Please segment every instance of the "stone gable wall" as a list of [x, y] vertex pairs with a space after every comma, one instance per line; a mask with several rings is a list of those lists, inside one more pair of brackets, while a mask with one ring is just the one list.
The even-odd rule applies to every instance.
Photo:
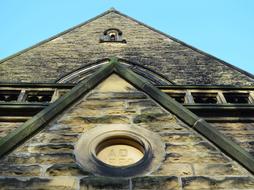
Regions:
[[[0, 161], [0, 189], [18, 189], [22, 188], [39, 189], [72, 189], [78, 190], [99, 189], [110, 190], [115, 189], [119, 190], [130, 189], [190, 190], [211, 189], [242, 189], [249, 190], [254, 188], [254, 177], [247, 171], [237, 163], [225, 155], [207, 140], [198, 134], [172, 114], [166, 111], [145, 94], [132, 86], [115, 75], [114, 74], [78, 102], [49, 124], [46, 129], [40, 132], [10, 154]], [[74, 147], [80, 136], [95, 127], [103, 127], [106, 125], [133, 125], [145, 128], [159, 134], [165, 145], [166, 156], [158, 169], [147, 175], [128, 179], [119, 179], [100, 176], [95, 176], [87, 171], [82, 170], [76, 162], [73, 152]]]
[[[131, 61], [151, 69], [163, 75], [169, 80], [181, 85], [189, 84], [238, 85], [254, 85], [254, 79], [247, 76], [227, 66], [212, 58], [197, 52], [154, 31], [136, 22], [114, 12], [109, 13], [52, 40], [15, 57], [5, 61], [0, 64], [0, 82], [40, 82], [51, 83], [55, 81], [68, 73], [104, 58], [108, 58], [112, 56], [122, 58], [126, 60]], [[123, 33], [123, 37], [127, 42], [126, 44], [118, 43], [99, 43], [99, 39], [103, 32], [110, 28], [119, 28]]]

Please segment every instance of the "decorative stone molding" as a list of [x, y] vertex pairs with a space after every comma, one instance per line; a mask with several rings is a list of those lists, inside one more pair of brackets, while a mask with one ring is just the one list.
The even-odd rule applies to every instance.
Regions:
[[[77, 161], [84, 170], [99, 175], [106, 176], [123, 177], [140, 176], [155, 171], [163, 160], [165, 156], [165, 146], [158, 135], [146, 129], [139, 127], [128, 125], [111, 124], [111, 125], [100, 126], [92, 129], [83, 134], [75, 146], [74, 153]], [[110, 151], [106, 150], [107, 157], [98, 155], [109, 146]], [[120, 155], [118, 151], [124, 151], [125, 153]], [[122, 146], [121, 150], [115, 145]], [[138, 155], [141, 151], [142, 156]]]

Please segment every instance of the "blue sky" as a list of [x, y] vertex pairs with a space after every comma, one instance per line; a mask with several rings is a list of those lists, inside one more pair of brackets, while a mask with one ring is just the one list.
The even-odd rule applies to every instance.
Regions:
[[254, 75], [254, 0], [155, 0], [89, 0], [1, 0], [0, 3], [0, 60], [14, 53], [30, 46], [43, 40], [89, 19], [113, 7], [122, 12], [159, 30], [232, 64], [249, 72]]

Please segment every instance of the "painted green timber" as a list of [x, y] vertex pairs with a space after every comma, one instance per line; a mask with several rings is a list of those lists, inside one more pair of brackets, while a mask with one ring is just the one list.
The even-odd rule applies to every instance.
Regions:
[[26, 139], [37, 131], [45, 127], [48, 122], [52, 119], [59, 114], [82, 95], [90, 91], [90, 89], [94, 88], [97, 84], [108, 76], [113, 72], [114, 64], [114, 60], [109, 63], [100, 69], [92, 76], [86, 80], [81, 82], [70, 91], [46, 108], [44, 109], [26, 122], [20, 127], [15, 130], [8, 135], [0, 139], [0, 157], [3, 156], [25, 140]]
[[245, 167], [251, 172], [254, 173], [254, 159], [251, 154], [250, 154], [234, 142], [230, 140], [204, 120], [200, 118], [175, 100], [159, 90], [159, 89], [155, 87], [143, 78], [142, 78], [135, 73], [129, 69], [119, 64], [116, 64], [116, 72], [120, 74], [124, 78], [130, 82], [135, 86], [141, 89], [162, 106], [166, 109], [171, 112], [177, 116], [186, 123], [193, 127], [193, 128], [204, 136], [216, 145], [223, 151], [227, 154], [232, 157], [240, 163]]

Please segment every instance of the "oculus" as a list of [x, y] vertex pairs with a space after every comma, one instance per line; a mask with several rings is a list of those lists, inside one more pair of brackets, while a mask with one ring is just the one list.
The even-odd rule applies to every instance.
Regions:
[[108, 124], [108, 125], [98, 126], [88, 131], [82, 135], [75, 146], [74, 153], [78, 164], [86, 171], [88, 171], [96, 175], [119, 177], [125, 177], [138, 176], [149, 173], [157, 169], [165, 156], [165, 145], [161, 141], [160, 136], [150, 131], [140, 127], [125, 125]]
[[129, 166], [134, 164], [140, 161], [144, 156], [145, 151], [143, 146], [138, 142], [133, 139], [127, 137], [121, 136], [118, 137], [110, 138], [102, 142], [97, 146], [96, 150], [96, 154], [97, 158], [106, 164], [113, 166], [119, 167], [124, 166]]

